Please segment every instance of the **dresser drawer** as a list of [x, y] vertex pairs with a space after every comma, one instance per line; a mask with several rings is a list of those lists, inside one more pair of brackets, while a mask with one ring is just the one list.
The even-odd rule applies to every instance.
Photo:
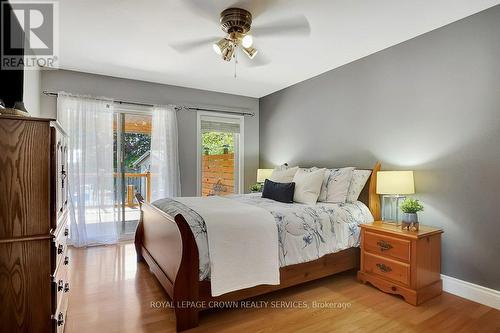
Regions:
[[401, 262], [389, 259], [363, 251], [364, 272], [374, 274], [385, 278], [386, 279], [406, 285], [410, 285], [410, 265], [406, 263]]
[[57, 240], [53, 240], [51, 243], [51, 271], [54, 276], [62, 265], [68, 265], [69, 261], [68, 250], [67, 245], [63, 242], [58, 242]]
[[54, 313], [58, 307], [60, 309], [63, 298], [67, 296], [70, 290], [70, 285], [68, 267], [67, 265], [60, 265], [57, 270], [56, 275], [52, 280], [52, 310]]
[[67, 320], [67, 311], [69, 298], [70, 286], [70, 275], [69, 266], [63, 262], [58, 268], [55, 276], [53, 280], [53, 293], [52, 297], [53, 305], [53, 314], [52, 318], [53, 326], [53, 332], [64, 332], [64, 328]]
[[59, 268], [59, 266], [63, 265], [65, 260], [67, 256], [67, 241], [69, 230], [65, 222], [64, 224], [60, 225], [53, 235], [52, 252], [51, 263], [52, 273], [56, 275], [56, 272]]
[[66, 295], [62, 300], [61, 304], [60, 305], [56, 311], [52, 316], [52, 331], [55, 332], [59, 333], [63, 333], [67, 319], [68, 298]]
[[411, 242], [405, 239], [401, 239], [384, 235], [383, 234], [373, 233], [369, 231], [365, 231], [363, 235], [363, 250], [375, 254], [400, 260], [409, 261], [410, 257]]

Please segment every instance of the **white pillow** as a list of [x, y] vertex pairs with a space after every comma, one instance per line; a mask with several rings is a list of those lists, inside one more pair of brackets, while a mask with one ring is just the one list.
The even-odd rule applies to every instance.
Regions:
[[274, 182], [283, 183], [288, 183], [292, 182], [293, 179], [295, 174], [299, 168], [297, 165], [296, 167], [285, 169], [274, 169], [269, 179], [270, 180]]
[[354, 167], [346, 167], [344, 168], [330, 169], [326, 170], [320, 194], [318, 200], [319, 201], [329, 202], [334, 203], [342, 203], [346, 202], [348, 192], [354, 169]]
[[326, 169], [321, 169], [314, 171], [306, 171], [302, 169], [299, 169], [293, 178], [293, 182], [295, 183], [294, 200], [296, 202], [307, 204], [311, 205], [316, 203], [320, 192]]
[[354, 170], [351, 182], [349, 188], [346, 201], [349, 202], [356, 202], [358, 199], [360, 194], [364, 187], [372, 172], [371, 170]]

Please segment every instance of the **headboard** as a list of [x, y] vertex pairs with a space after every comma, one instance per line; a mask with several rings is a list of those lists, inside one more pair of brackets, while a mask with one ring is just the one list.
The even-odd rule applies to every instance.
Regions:
[[375, 221], [377, 221], [381, 218], [380, 199], [379, 195], [376, 193], [377, 173], [381, 167], [381, 163], [377, 162], [375, 166], [373, 167], [372, 172], [360, 195], [358, 200], [362, 202], [367, 205], [373, 216]]

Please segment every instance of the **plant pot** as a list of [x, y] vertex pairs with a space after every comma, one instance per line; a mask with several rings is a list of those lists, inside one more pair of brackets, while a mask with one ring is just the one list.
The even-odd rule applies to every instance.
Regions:
[[417, 213], [403, 213], [402, 218], [402, 222], [411, 223], [418, 223], [418, 217]]

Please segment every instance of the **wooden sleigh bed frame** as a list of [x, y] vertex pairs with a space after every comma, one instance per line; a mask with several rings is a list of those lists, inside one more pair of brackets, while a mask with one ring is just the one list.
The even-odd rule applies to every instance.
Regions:
[[[176, 324], [177, 331], [183, 331], [197, 326], [199, 312], [208, 308], [208, 304], [212, 301], [238, 301], [321, 278], [359, 267], [359, 248], [350, 248], [339, 252], [326, 255], [313, 261], [288, 266], [280, 268], [280, 285], [262, 285], [232, 292], [216, 297], [211, 296], [210, 280], [199, 281], [199, 259], [198, 248], [193, 234], [184, 217], [180, 214], [173, 217], [144, 201], [140, 193], [136, 197], [140, 203], [141, 217], [135, 235], [135, 244], [138, 262], [144, 260], [170, 297], [175, 308]], [[376, 173], [380, 168], [380, 163], [377, 163], [359, 198], [364, 203], [368, 206], [375, 220], [380, 220], [380, 202], [379, 197], [376, 193]]]

